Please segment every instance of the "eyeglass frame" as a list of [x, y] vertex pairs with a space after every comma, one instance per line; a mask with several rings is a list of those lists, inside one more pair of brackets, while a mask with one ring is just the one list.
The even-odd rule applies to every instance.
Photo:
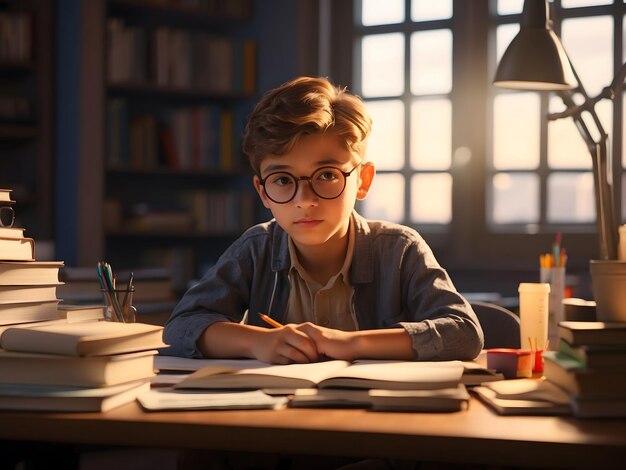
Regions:
[[[331, 200], [336, 199], [342, 195], [347, 184], [347, 178], [364, 162], [360, 162], [349, 171], [343, 171], [337, 167], [329, 166], [322, 166], [313, 171], [310, 176], [303, 176], [297, 177], [286, 171], [276, 171], [269, 174], [264, 178], [259, 178], [259, 185], [263, 187], [266, 196], [273, 202], [277, 204], [286, 204], [292, 201], [297, 194], [299, 187], [299, 182], [303, 180], [308, 181], [310, 187], [314, 194], [318, 197], [325, 200]], [[311, 181], [314, 175], [322, 169], [330, 169], [335, 170], [344, 175], [343, 186], [340, 192], [335, 197], [325, 197], [318, 194]], [[277, 201], [270, 196], [265, 187], [266, 180], [275, 174], [285, 174], [292, 178], [295, 182], [295, 189], [292, 195], [288, 200], [281, 202]]]
[[9, 210], [8, 211], [11, 215], [11, 221], [9, 224], [5, 224], [3, 221], [2, 217], [0, 215], [0, 227], [4, 227], [9, 228], [13, 227], [13, 226], [15, 222], [15, 211], [13, 207], [9, 206], [0, 206], [0, 212]]

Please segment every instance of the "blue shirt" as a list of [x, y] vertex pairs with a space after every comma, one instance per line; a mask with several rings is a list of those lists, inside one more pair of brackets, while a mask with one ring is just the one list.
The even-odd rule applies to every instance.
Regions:
[[[484, 344], [483, 333], [477, 318], [467, 301], [457, 292], [447, 273], [437, 262], [429, 246], [416, 231], [408, 227], [387, 222], [366, 220], [354, 211], [355, 241], [350, 280], [354, 288], [353, 305], [360, 330], [404, 327], [411, 337], [416, 360], [470, 360], [478, 355]], [[267, 326], [256, 313], [263, 312], [283, 323], [289, 294], [288, 272], [291, 267], [287, 234], [274, 220], [250, 228], [224, 252], [217, 262], [183, 297], [166, 323], [164, 331], [164, 341], [172, 347], [163, 350], [165, 354], [196, 358], [202, 356], [196, 344], [203, 331], [213, 323], [223, 321], [240, 322], [248, 309], [248, 324]]]

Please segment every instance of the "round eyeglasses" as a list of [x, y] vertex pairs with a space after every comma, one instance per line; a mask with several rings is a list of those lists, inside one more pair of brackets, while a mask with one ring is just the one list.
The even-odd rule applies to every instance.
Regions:
[[0, 206], [0, 226], [5, 227], [12, 227], [14, 223], [15, 219], [15, 212], [13, 208], [9, 206]]
[[284, 204], [290, 202], [296, 195], [298, 188], [298, 183], [303, 180], [308, 181], [312, 190], [319, 198], [326, 199], [334, 199], [340, 196], [344, 191], [346, 184], [346, 180], [362, 163], [358, 163], [352, 170], [345, 172], [337, 168], [329, 166], [318, 168], [309, 176], [296, 177], [290, 173], [281, 171], [271, 173], [263, 179], [260, 179], [260, 185], [264, 187], [264, 191], [269, 199], [278, 204]]

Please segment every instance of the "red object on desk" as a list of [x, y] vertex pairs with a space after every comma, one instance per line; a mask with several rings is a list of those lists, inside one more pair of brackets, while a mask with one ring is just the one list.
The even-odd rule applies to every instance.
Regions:
[[541, 373], [543, 372], [543, 350], [535, 350], [534, 352], [533, 350], [534, 358], [532, 372], [536, 372]]
[[525, 349], [499, 348], [487, 349], [487, 368], [492, 369], [502, 373], [506, 379], [512, 379], [526, 377], [531, 377], [533, 368], [532, 361], [532, 351]]

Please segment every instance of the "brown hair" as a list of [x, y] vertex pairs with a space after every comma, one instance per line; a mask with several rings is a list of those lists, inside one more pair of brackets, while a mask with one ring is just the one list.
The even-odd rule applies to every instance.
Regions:
[[248, 157], [255, 172], [260, 175], [260, 165], [263, 158], [269, 155], [282, 155], [290, 151], [302, 136], [317, 133], [329, 132], [342, 138], [348, 150], [364, 157], [367, 138], [371, 130], [371, 119], [364, 104], [360, 98], [343, 88], [336, 87], [327, 78], [307, 77], [299, 77], [283, 84], [265, 94], [249, 116], [243, 138], [243, 151]]

